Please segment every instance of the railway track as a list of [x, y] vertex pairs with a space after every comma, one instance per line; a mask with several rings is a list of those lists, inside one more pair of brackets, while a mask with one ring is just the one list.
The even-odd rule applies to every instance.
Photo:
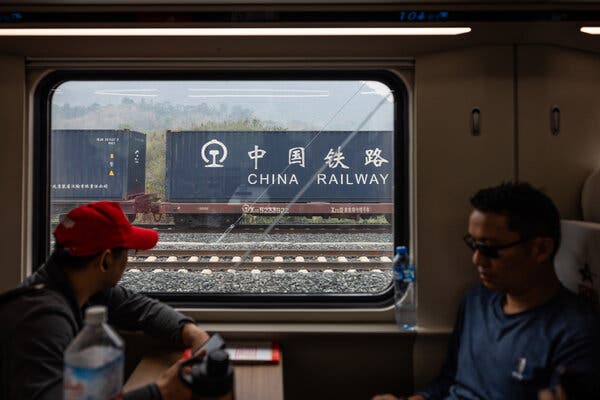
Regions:
[[338, 270], [350, 271], [365, 270], [373, 271], [378, 270], [383, 271], [391, 268], [392, 258], [392, 251], [370, 250], [254, 250], [149, 250], [138, 252], [128, 260], [127, 270], [132, 273], [143, 271], [161, 272], [166, 270], [184, 272], [197, 272], [210, 273], [218, 271], [227, 271], [231, 272], [247, 270], [254, 272], [268, 271], [283, 272], [333, 271]]
[[[392, 231], [392, 226], [389, 224], [308, 224], [279, 224], [272, 228], [270, 234], [299, 233], [388, 233]], [[195, 227], [183, 228], [168, 224], [140, 224], [135, 226], [150, 229], [154, 229], [162, 233], [221, 233], [227, 230], [237, 233], [260, 233], [264, 232], [269, 228], [269, 224], [246, 224], [236, 225], [232, 227]]]

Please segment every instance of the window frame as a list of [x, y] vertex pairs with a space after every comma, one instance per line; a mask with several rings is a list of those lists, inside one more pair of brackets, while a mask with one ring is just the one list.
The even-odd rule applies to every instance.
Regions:
[[[409, 243], [410, 236], [409, 195], [409, 116], [408, 91], [402, 79], [391, 71], [383, 69], [349, 70], [298, 69], [249, 71], [239, 70], [215, 71], [163, 70], [159, 71], [139, 70], [91, 70], [55, 70], [43, 78], [36, 87], [33, 99], [33, 160], [32, 259], [33, 273], [41, 266], [51, 252], [49, 248], [50, 224], [50, 139], [52, 92], [56, 87], [68, 81], [169, 80], [175, 81], [190, 80], [278, 80], [337, 80], [368, 80], [381, 82], [394, 91], [394, 177], [393, 198], [394, 210], [392, 230], [394, 246]], [[213, 308], [309, 308], [313, 309], [342, 308], [360, 308], [379, 309], [393, 304], [393, 288], [390, 281], [389, 287], [383, 292], [372, 294], [219, 294], [149, 292], [145, 294], [176, 307]], [[398, 171], [397, 164], [405, 167]]]

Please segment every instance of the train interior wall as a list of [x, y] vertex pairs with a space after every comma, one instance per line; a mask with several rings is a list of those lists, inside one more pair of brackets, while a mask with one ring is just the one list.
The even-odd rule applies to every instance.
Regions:
[[[440, 367], [458, 303], [465, 288], [478, 282], [469, 254], [460, 240], [466, 229], [469, 196], [480, 187], [518, 178], [542, 187], [555, 199], [564, 218], [580, 219], [579, 196], [584, 179], [600, 162], [600, 113], [600, 57], [597, 51], [556, 43], [552, 39], [542, 40], [537, 42], [507, 43], [500, 39], [483, 43], [453, 42], [448, 38], [431, 39], [428, 51], [417, 51], [423, 44], [416, 38], [369, 42], [361, 39], [351, 44], [326, 40], [312, 46], [296, 38], [297, 52], [289, 55], [289, 45], [275, 38], [267, 49], [247, 41], [208, 43], [211, 58], [223, 53], [228, 65], [240, 68], [259, 57], [264, 65], [281, 54], [304, 58], [310, 68], [312, 55], [325, 54], [341, 66], [357, 53], [366, 64], [377, 58], [412, 57], [415, 69], [404, 73], [410, 89], [412, 238], [418, 271], [419, 333], [411, 334], [397, 332], [390, 309], [375, 318], [363, 317], [366, 313], [347, 313], [339, 319], [334, 312], [291, 313], [286, 321], [250, 311], [237, 310], [246, 315], [241, 321], [227, 312], [195, 310], [192, 314], [209, 329], [224, 332], [225, 338], [274, 338], [280, 341], [283, 351], [285, 395], [288, 400], [338, 398], [363, 399], [380, 392], [405, 393], [431, 379]], [[30, 107], [36, 72], [29, 65], [41, 65], [91, 57], [84, 65], [93, 66], [97, 56], [117, 60], [133, 50], [136, 66], [143, 65], [143, 56], [157, 60], [148, 41], [132, 50], [135, 41], [107, 42], [96, 48], [79, 40], [0, 40], [0, 121], [2, 140], [0, 148], [0, 180], [4, 193], [2, 205], [0, 291], [14, 286], [30, 269], [31, 192], [32, 139]], [[550, 133], [550, 109], [557, 105], [561, 112], [561, 129], [558, 137]], [[481, 109], [481, 135], [471, 136], [470, 116], [474, 107]], [[143, 351], [143, 340], [128, 340], [130, 366]], [[159, 40], [153, 46], [167, 66], [174, 50]], [[177, 56], [197, 57], [194, 62], [202, 66], [202, 50], [180, 50]], [[181, 46], [205, 43], [185, 38]], [[334, 51], [327, 50], [337, 43]]]

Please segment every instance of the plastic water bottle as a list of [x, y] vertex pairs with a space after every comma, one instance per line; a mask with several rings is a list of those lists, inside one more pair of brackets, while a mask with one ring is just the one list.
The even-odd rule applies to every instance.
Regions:
[[393, 262], [393, 274], [394, 294], [395, 316], [396, 322], [401, 329], [408, 330], [413, 330], [416, 325], [416, 304], [415, 287], [414, 268], [410, 261], [407, 247], [403, 246], [397, 246], [396, 253]]
[[106, 324], [107, 318], [107, 309], [103, 306], [94, 306], [87, 309], [85, 315], [85, 326], [66, 349], [64, 361], [64, 400], [101, 400], [118, 399], [122, 395], [124, 360], [124, 347], [123, 342], [113, 329]]

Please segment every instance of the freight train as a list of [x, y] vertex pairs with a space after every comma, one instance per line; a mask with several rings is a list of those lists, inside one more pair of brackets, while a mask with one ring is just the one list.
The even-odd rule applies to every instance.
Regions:
[[149, 210], [148, 203], [142, 204], [141, 199], [148, 199], [145, 194], [146, 160], [146, 138], [144, 133], [122, 130], [53, 130], [51, 140], [51, 154], [60, 158], [60, 162], [53, 164], [51, 170], [51, 216], [61, 216], [74, 207], [94, 200], [112, 200], [120, 202], [126, 214], [132, 221], [137, 213]]
[[52, 130], [52, 157], [58, 161], [53, 165], [51, 183], [51, 214], [58, 215], [79, 204], [95, 200], [108, 199], [119, 201], [132, 220], [139, 213], [153, 213], [158, 221], [164, 215], [171, 217], [177, 226], [230, 225], [243, 215], [332, 216], [339, 218], [365, 218], [380, 215], [389, 219], [392, 212], [393, 144], [391, 131], [170, 131], [166, 132], [165, 198], [159, 202], [157, 193], [149, 193], [145, 190], [146, 172], [146, 137], [144, 133], [126, 130]]

